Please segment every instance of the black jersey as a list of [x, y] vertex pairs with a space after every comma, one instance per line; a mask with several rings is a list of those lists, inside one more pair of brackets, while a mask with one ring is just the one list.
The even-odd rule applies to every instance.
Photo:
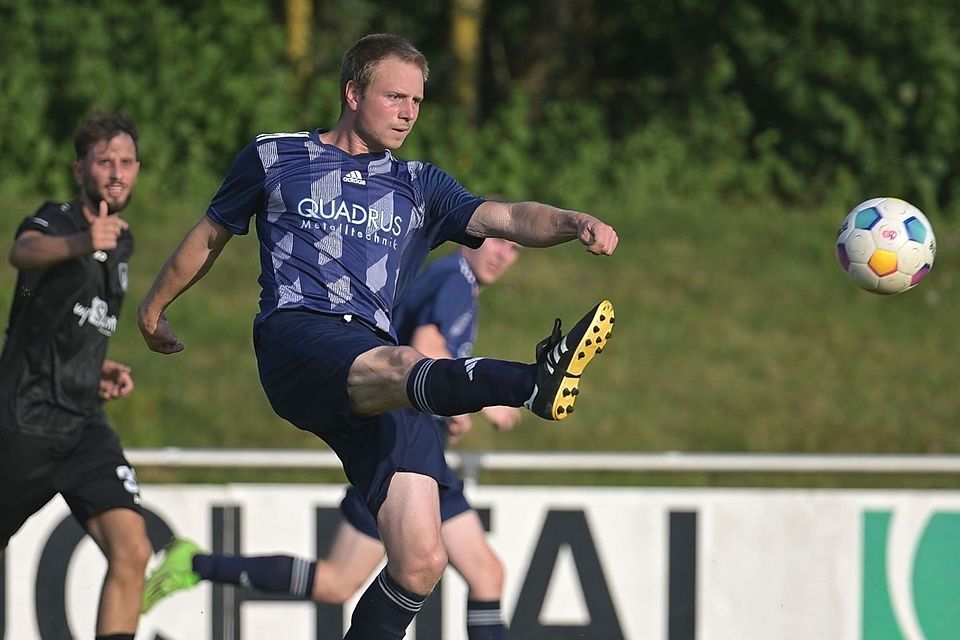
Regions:
[[[38, 435], [58, 436], [73, 433], [103, 411], [99, 395], [99, 379], [110, 336], [114, 333], [127, 286], [128, 262], [133, 250], [133, 236], [126, 230], [121, 234], [116, 248], [109, 251], [98, 251], [44, 268], [19, 271], [0, 363], [0, 427]], [[16, 236], [29, 229], [57, 236], [69, 235], [90, 229], [79, 202], [69, 203], [46, 202], [35, 214], [22, 221]]]

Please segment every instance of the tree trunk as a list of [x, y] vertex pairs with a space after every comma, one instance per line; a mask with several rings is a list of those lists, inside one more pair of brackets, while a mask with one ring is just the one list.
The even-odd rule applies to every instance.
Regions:
[[453, 0], [451, 7], [451, 45], [456, 63], [452, 86], [454, 95], [458, 102], [472, 117], [476, 116], [478, 109], [478, 89], [481, 53], [481, 42], [484, 4], [484, 0]]
[[302, 85], [307, 79], [310, 73], [310, 59], [308, 55], [309, 51], [313, 12], [313, 5], [312, 0], [285, 0], [287, 41], [286, 51], [288, 59], [295, 69], [298, 85]]

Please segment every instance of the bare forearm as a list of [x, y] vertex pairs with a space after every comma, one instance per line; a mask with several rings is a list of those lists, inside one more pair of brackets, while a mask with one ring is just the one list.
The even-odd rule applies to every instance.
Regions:
[[140, 305], [140, 318], [156, 318], [181, 294], [202, 278], [208, 272], [231, 235], [220, 227], [216, 228], [204, 219], [195, 225], [164, 264], [147, 294]]
[[515, 241], [526, 246], [537, 247], [551, 246], [577, 239], [579, 229], [587, 215], [575, 211], [560, 209], [554, 206], [533, 202], [522, 202], [512, 205], [511, 210], [512, 227], [515, 235]]
[[83, 232], [62, 236], [52, 236], [37, 232], [25, 233], [17, 239], [12, 248], [9, 257], [10, 264], [19, 270], [43, 268], [74, 258], [91, 253], [93, 250], [89, 234]]
[[467, 230], [476, 235], [502, 237], [529, 247], [546, 247], [570, 241], [578, 237], [578, 230], [583, 218], [587, 218], [586, 214], [557, 208], [553, 206], [535, 202], [503, 203], [490, 202], [481, 205], [490, 209], [485, 215], [475, 216]]
[[593, 254], [610, 255], [615, 251], [618, 241], [617, 233], [612, 227], [593, 216], [585, 213], [557, 208], [552, 206], [534, 202], [506, 203], [487, 201], [477, 207], [467, 226], [468, 234], [478, 237], [499, 237], [508, 239], [528, 247], [547, 247], [577, 239]]

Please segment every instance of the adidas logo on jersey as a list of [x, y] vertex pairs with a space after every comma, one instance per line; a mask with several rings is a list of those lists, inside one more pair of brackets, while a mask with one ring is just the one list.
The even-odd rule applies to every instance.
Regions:
[[349, 172], [343, 177], [342, 181], [356, 184], [361, 185], [365, 185], [366, 183], [359, 171], [355, 170]]

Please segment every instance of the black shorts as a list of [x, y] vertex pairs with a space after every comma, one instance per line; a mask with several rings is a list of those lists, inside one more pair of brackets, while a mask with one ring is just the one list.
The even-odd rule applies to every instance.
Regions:
[[135, 473], [123, 453], [118, 437], [103, 420], [94, 420], [76, 434], [63, 438], [47, 438], [0, 428], [0, 549], [5, 548], [11, 536], [16, 533], [28, 518], [39, 510], [59, 492], [75, 517], [83, 526], [89, 518], [113, 508], [128, 508], [139, 512], [140, 495]]

